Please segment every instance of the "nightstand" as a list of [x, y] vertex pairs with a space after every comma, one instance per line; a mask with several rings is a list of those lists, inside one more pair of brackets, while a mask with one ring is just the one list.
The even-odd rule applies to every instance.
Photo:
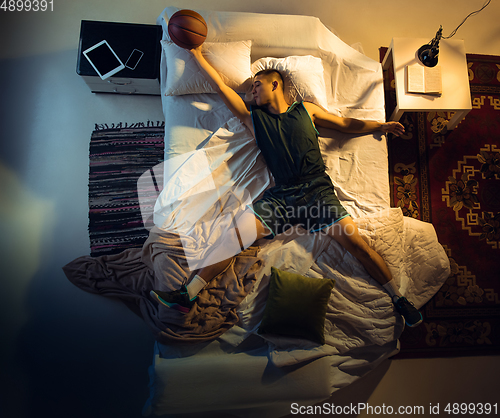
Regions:
[[[123, 23], [95, 21], [82, 20], [76, 72], [82, 77], [92, 92], [97, 93], [135, 94], [160, 95], [159, 71], [161, 52], [161, 26], [154, 25]], [[126, 67], [111, 77], [102, 80], [82, 52], [103, 40], [107, 41], [124, 65], [135, 49], [137, 55], [141, 57], [133, 69]]]
[[417, 57], [417, 50], [423, 45], [428, 43], [430, 39], [414, 38], [394, 38], [382, 62], [382, 69], [386, 70], [393, 64], [396, 94], [396, 107], [389, 120], [399, 121], [404, 112], [429, 111], [443, 111], [456, 112], [448, 123], [448, 130], [454, 129], [472, 108], [468, 72], [465, 49], [463, 40], [441, 40], [439, 44], [439, 60], [438, 64], [442, 70], [442, 94], [438, 95], [407, 93], [406, 66], [416, 64], [422, 65]]

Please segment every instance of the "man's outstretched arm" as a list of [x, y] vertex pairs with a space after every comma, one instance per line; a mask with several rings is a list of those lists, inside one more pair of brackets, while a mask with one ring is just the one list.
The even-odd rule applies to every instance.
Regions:
[[309, 113], [315, 125], [322, 127], [336, 130], [347, 133], [368, 133], [377, 131], [381, 131], [385, 133], [392, 133], [397, 136], [399, 136], [404, 133], [404, 127], [398, 122], [390, 122], [382, 123], [374, 121], [369, 121], [350, 118], [345, 118], [334, 115], [324, 110], [320, 107], [310, 102], [304, 102], [304, 105]]
[[202, 53], [201, 46], [190, 51], [198, 64], [201, 72], [206, 79], [217, 94], [221, 97], [225, 104], [232, 113], [253, 132], [253, 126], [250, 113], [244, 100], [232, 89], [226, 85], [218, 73], [206, 60]]

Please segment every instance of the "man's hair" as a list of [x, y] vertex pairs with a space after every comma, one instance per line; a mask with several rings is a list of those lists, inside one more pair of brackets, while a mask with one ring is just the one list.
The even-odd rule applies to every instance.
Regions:
[[257, 72], [254, 76], [255, 77], [259, 76], [263, 76], [268, 79], [270, 79], [273, 81], [278, 81], [281, 88], [284, 92], [284, 80], [282, 75], [278, 70], [274, 69], [265, 69]]

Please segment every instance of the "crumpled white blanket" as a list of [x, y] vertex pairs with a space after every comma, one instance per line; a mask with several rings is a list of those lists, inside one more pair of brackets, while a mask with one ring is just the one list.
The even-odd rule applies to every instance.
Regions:
[[[335, 240], [316, 234], [306, 234], [298, 229], [296, 234], [275, 238], [272, 243], [262, 249], [260, 255], [264, 260], [264, 266], [254, 289], [240, 305], [240, 317], [245, 328], [255, 332], [262, 317], [266, 294], [265, 290], [269, 279], [271, 265], [287, 271], [292, 271], [310, 277], [329, 277], [336, 281], [330, 300], [325, 323], [325, 345], [321, 346], [302, 340], [290, 338], [265, 336], [270, 345], [270, 359], [276, 366], [285, 366], [333, 354], [348, 356], [353, 352], [367, 354], [385, 345], [389, 351], [395, 348], [390, 343], [399, 338], [405, 322], [396, 312], [389, 296], [377, 282], [370, 277], [359, 261], [347, 252]], [[390, 208], [354, 220], [362, 236], [385, 260], [403, 294], [419, 309], [438, 291], [449, 274], [449, 262], [444, 250], [438, 241], [432, 225], [405, 217], [399, 208]]]
[[227, 123], [217, 130], [203, 148], [164, 161], [164, 183], [163, 188], [156, 202], [154, 210], [154, 222], [157, 227], [166, 231], [184, 234], [195, 234], [196, 228], [204, 228], [200, 223], [205, 223], [206, 215], [221, 198], [224, 194], [231, 193], [242, 201], [254, 201], [271, 183], [271, 177], [263, 158], [252, 134], [237, 118], [231, 118]]
[[[259, 254], [264, 262], [253, 289], [239, 307], [242, 328], [246, 330], [240, 341], [258, 328], [265, 305], [271, 266], [311, 277], [328, 277], [336, 280], [336, 284], [331, 296], [325, 324], [326, 344], [321, 347], [304, 340], [270, 336], [265, 336], [270, 348], [269, 357], [276, 366], [285, 366], [333, 354], [348, 356], [352, 352], [369, 356], [371, 351], [379, 353], [381, 346], [393, 351], [393, 342], [401, 335], [404, 321], [395, 311], [389, 296], [377, 282], [370, 277], [359, 261], [343, 249], [336, 241], [322, 234], [308, 234], [299, 227], [270, 240], [259, 241], [262, 248]], [[204, 148], [186, 155], [181, 162], [167, 166], [170, 160], [165, 161], [165, 171], [170, 170], [170, 175], [166, 175], [164, 188], [156, 203], [154, 217], [156, 226], [165, 230], [202, 238], [217, 220], [206, 215], [224, 193], [232, 193], [244, 200], [249, 195], [253, 201], [272, 183], [269, 174], [251, 133], [238, 121], [232, 118], [227, 124], [216, 132]], [[386, 208], [359, 216], [360, 210], [354, 219], [362, 236], [385, 260], [402, 293], [420, 309], [439, 289], [449, 274], [449, 262], [431, 224], [404, 217], [399, 208]], [[351, 153], [350, 158], [357, 158], [355, 153]]]

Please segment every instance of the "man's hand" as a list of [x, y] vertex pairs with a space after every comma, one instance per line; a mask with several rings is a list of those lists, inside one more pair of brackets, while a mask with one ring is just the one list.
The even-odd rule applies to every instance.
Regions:
[[369, 133], [379, 131], [386, 133], [391, 133], [397, 136], [402, 135], [405, 131], [403, 125], [397, 122], [393, 122], [381, 123], [377, 121], [341, 117], [327, 111], [315, 104], [310, 102], [304, 102], [304, 105], [311, 116], [314, 124], [318, 126], [330, 129], [334, 129], [342, 132], [358, 134], [359, 133]]
[[187, 50], [190, 52], [196, 57], [202, 56], [202, 45], [199, 45], [199, 46], [195, 48], [189, 49]]
[[391, 133], [397, 136], [398, 136], [402, 135], [405, 131], [404, 127], [401, 123], [397, 122], [386, 122], [381, 125], [381, 128], [382, 132], [387, 133]]

